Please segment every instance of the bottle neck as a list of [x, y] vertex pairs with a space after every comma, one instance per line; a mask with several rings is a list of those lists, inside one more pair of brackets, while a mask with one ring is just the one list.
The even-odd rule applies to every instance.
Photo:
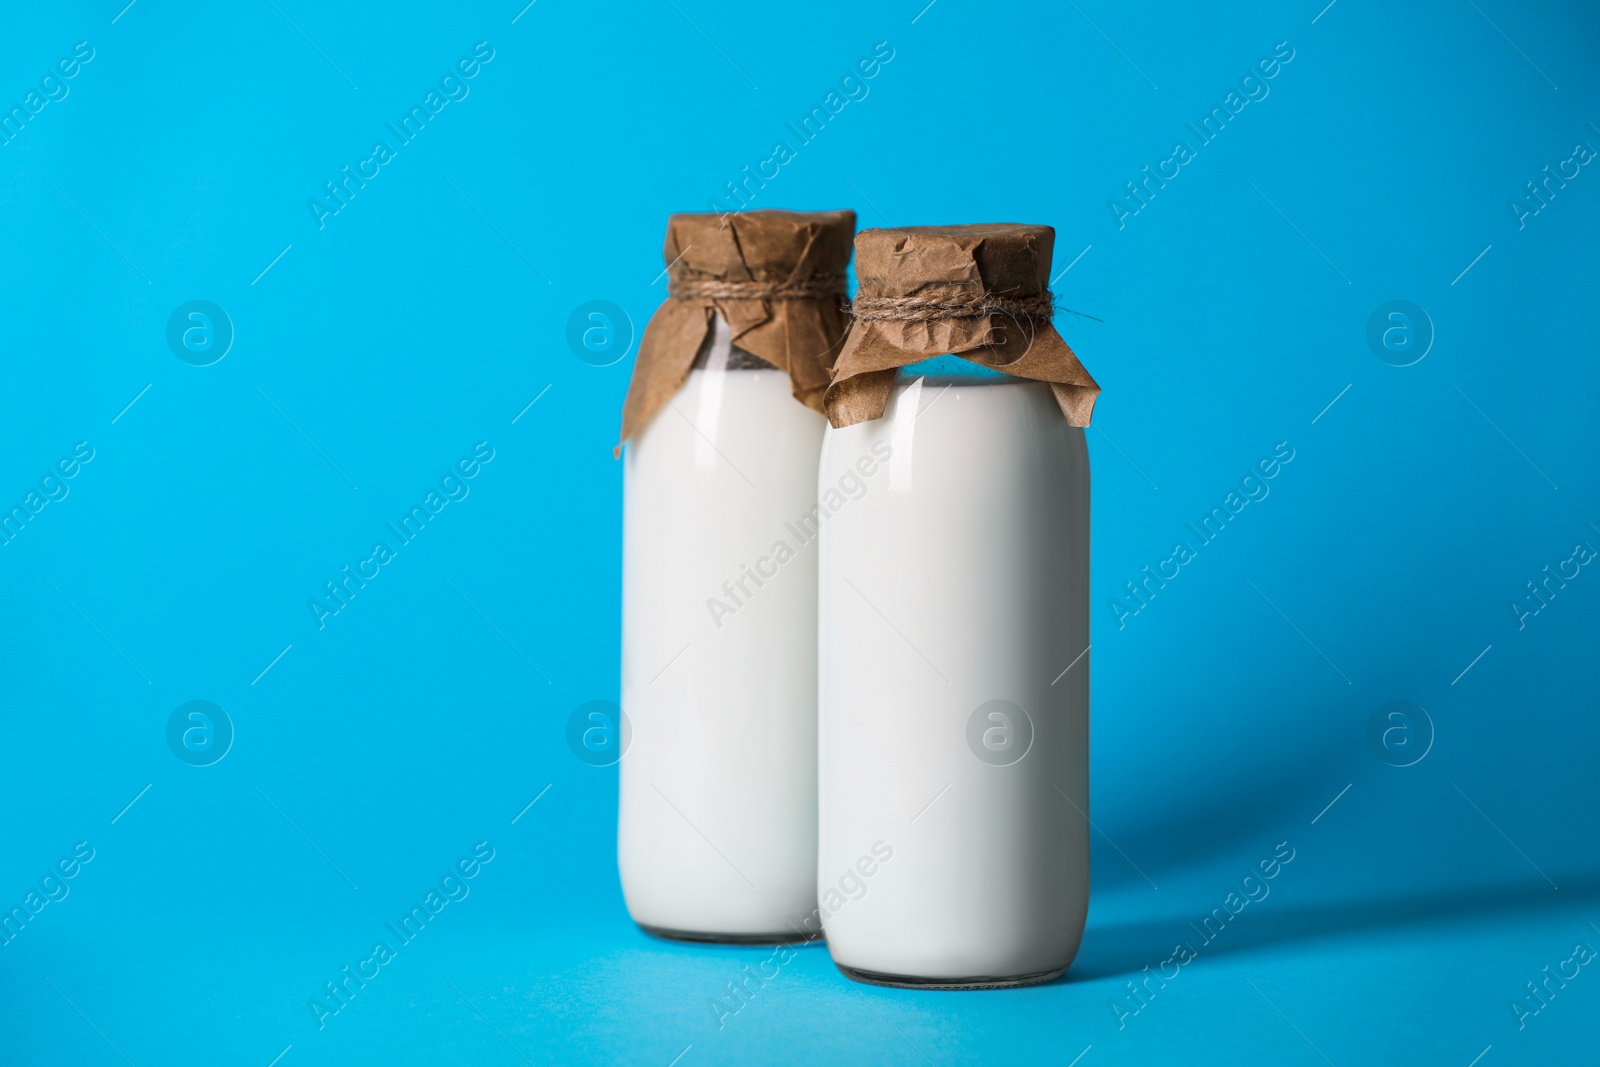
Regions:
[[772, 364], [732, 344], [730, 326], [719, 312], [713, 315], [713, 323], [691, 367], [716, 373], [739, 370], [775, 370]]

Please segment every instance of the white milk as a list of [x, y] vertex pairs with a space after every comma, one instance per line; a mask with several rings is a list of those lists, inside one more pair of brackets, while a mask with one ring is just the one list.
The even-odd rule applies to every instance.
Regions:
[[625, 456], [621, 705], [632, 726], [631, 744], [621, 759], [618, 860], [626, 903], [634, 920], [654, 932], [719, 940], [790, 940], [816, 906], [816, 550], [785, 528], [813, 507], [824, 418], [793, 399], [788, 377], [778, 369], [723, 369], [729, 357], [728, 328], [718, 317], [708, 368], [692, 370], [686, 384], [634, 439]]
[[898, 379], [884, 418], [825, 433], [820, 478], [825, 488], [876, 446], [893, 448], [886, 472], [869, 480], [869, 490], [829, 519], [819, 540], [820, 897], [830, 952], [851, 977], [910, 984], [976, 986], [1046, 980], [1069, 966], [1083, 933], [1089, 891], [1088, 758], [1088, 626], [1089, 470], [1083, 431], [1068, 426], [1047, 385], [1017, 380], [909, 379]]

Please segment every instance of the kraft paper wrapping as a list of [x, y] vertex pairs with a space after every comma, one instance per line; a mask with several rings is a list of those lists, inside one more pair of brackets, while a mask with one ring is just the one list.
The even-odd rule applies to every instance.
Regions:
[[623, 411], [620, 438], [614, 454], [652, 418], [682, 386], [711, 327], [713, 315], [720, 313], [729, 324], [732, 343], [789, 374], [795, 399], [820, 412], [834, 362], [848, 328], [845, 279], [855, 225], [854, 211], [804, 213], [761, 209], [725, 217], [714, 214], [675, 214], [669, 218], [664, 252], [672, 295], [657, 309], [644, 333]]
[[1054, 236], [1052, 227], [1017, 224], [863, 230], [856, 238], [857, 316], [834, 368], [834, 381], [825, 394], [824, 410], [835, 429], [882, 417], [897, 368], [950, 353], [996, 371], [1049, 384], [1070, 426], [1088, 427], [1100, 388], [1049, 320], [1049, 282]]

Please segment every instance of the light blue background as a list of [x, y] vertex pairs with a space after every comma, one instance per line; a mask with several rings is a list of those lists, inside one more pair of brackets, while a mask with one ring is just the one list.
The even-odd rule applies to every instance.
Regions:
[[[1589, 165], [1520, 229], [1508, 202], [1581, 141], [1599, 148], [1594, 12], [1584, 5], [1462, 0], [1170, 6], [957, 1], [773, 6], [704, 0], [367, 5], [110, 3], [18, 7], [0, 37], [0, 101], [8, 112], [80, 40], [96, 55], [1, 153], [0, 500], [10, 509], [80, 440], [96, 457], [0, 554], [4, 671], [0, 899], [9, 909], [79, 840], [96, 856], [0, 955], [0, 1063], [622, 1063], [1139, 1063], [1548, 1063], [1594, 1047], [1600, 978], [1587, 967], [1520, 1030], [1508, 1004], [1583, 941], [1600, 948], [1596, 642], [1600, 575], [1588, 566], [1520, 631], [1509, 603], [1582, 540], [1599, 548], [1595, 271], [1600, 175]], [[1019, 992], [924, 994], [852, 986], [812, 947], [719, 1030], [707, 1003], [768, 950], [682, 947], [647, 939], [626, 919], [614, 865], [615, 772], [575, 760], [562, 735], [573, 707], [617, 695], [621, 468], [609, 453], [632, 360], [594, 368], [566, 347], [567, 316], [585, 300], [614, 300], [640, 329], [662, 296], [660, 248], [667, 213], [703, 209], [882, 40], [895, 58], [760, 194], [756, 207], [855, 208], [863, 226], [1022, 220], [1057, 227], [1057, 264], [1062, 330], [1105, 389], [1089, 439], [1095, 468], [1093, 694], [1094, 899], [1079, 961], [1063, 982]], [[319, 1032], [307, 1003], [480, 840], [497, 850], [470, 889]], [[481, 440], [496, 450], [470, 488], [320, 632], [305, 604]], [[496, 51], [469, 87], [320, 231], [307, 204], [481, 40]], [[1109, 602], [1282, 440], [1296, 459], [1122, 630]], [[1111, 1002], [1283, 840], [1297, 857], [1201, 956], [1120, 1028]], [[1285, 40], [1294, 60], [1122, 230], [1106, 205]], [[225, 707], [237, 738], [215, 766], [187, 767], [166, 746], [167, 716], [195, 698]], [[197, 369], [167, 349], [167, 316], [191, 298], [217, 302], [237, 330], [226, 358]], [[1396, 369], [1367, 347], [1368, 314], [1395, 298], [1424, 307], [1437, 337], [1424, 360]], [[1426, 709], [1436, 737], [1421, 763], [1393, 768], [1367, 744], [1368, 718], [1396, 698]]]

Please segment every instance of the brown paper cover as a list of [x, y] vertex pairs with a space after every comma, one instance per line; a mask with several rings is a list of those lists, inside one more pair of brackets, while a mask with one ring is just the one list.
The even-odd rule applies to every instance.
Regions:
[[[921, 317], [886, 320], [860, 317], [853, 325], [834, 368], [834, 379], [825, 396], [824, 410], [835, 429], [882, 417], [897, 368], [950, 353], [996, 371], [1049, 384], [1070, 426], [1088, 426], [1100, 388], [1047, 318], [1012, 310], [996, 310], [985, 314], [944, 316], [936, 308], [907, 312]], [[1052, 227], [1017, 224], [863, 230], [855, 239], [858, 315], [874, 301], [892, 305], [898, 297], [909, 308], [922, 303], [955, 307], [979, 304], [1039, 304], [1047, 302], [1054, 235]]]
[[[710, 329], [713, 314], [720, 313], [729, 324], [732, 343], [788, 373], [796, 400], [820, 412], [832, 367], [848, 327], [844, 276], [850, 257], [856, 217], [853, 211], [803, 212], [760, 210], [725, 216], [714, 214], [673, 214], [669, 219], [664, 251], [671, 290], [737, 294], [670, 296], [656, 311], [644, 333], [624, 406], [619, 445], [637, 433], [682, 386]], [[803, 297], [749, 296], [749, 285], [776, 291], [802, 292]]]

